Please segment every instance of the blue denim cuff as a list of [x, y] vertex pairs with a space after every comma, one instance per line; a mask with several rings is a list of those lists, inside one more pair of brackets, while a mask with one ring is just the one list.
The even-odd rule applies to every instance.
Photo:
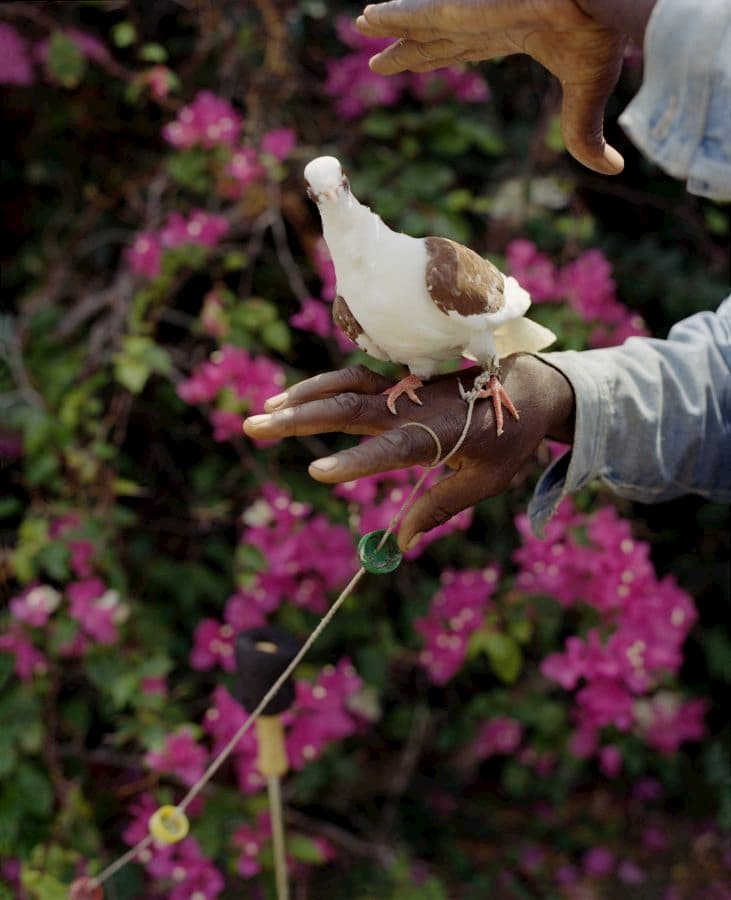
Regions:
[[566, 351], [534, 355], [561, 372], [571, 383], [575, 397], [575, 435], [572, 449], [551, 463], [540, 478], [528, 507], [528, 514], [533, 532], [538, 536], [543, 536], [545, 527], [563, 498], [587, 485], [601, 469], [608, 426], [612, 416], [612, 395], [606, 376], [606, 369], [587, 352]]
[[649, 21], [645, 38], [645, 67], [642, 88], [618, 120], [639, 149], [671, 175], [687, 179], [689, 191], [718, 200], [731, 200], [731, 28], [731, 4], [726, 0], [658, 0]]

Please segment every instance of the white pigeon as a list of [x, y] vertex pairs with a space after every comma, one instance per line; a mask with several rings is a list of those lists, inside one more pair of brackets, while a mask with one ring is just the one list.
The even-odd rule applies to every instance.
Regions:
[[396, 415], [395, 400], [404, 392], [414, 402], [422, 404], [415, 391], [437, 372], [441, 362], [463, 356], [482, 364], [491, 377], [479, 396], [492, 398], [498, 436], [503, 430], [503, 404], [516, 420], [519, 416], [499, 379], [499, 359], [514, 352], [537, 352], [556, 340], [552, 331], [524, 317], [531, 303], [529, 294], [512, 278], [467, 247], [442, 237], [415, 238], [392, 230], [373, 211], [356, 200], [338, 159], [324, 155], [309, 162], [304, 171], [308, 195], [319, 205], [324, 237], [335, 267], [336, 287], [333, 310], [334, 323], [360, 348], [377, 359], [405, 364], [411, 373], [386, 392], [388, 408]]

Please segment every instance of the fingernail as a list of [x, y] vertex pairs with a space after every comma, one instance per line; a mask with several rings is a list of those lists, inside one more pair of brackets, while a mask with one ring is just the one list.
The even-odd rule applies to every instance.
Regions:
[[272, 416], [265, 414], [259, 414], [246, 418], [243, 423], [243, 429], [246, 434], [250, 434], [266, 426], [271, 421]]
[[248, 417], [245, 421], [246, 423], [256, 427], [267, 423], [271, 420], [271, 416], [267, 414], [259, 414]]
[[278, 409], [285, 404], [288, 398], [288, 392], [283, 392], [266, 400], [264, 406], [265, 410], [269, 411]]
[[329, 456], [315, 461], [311, 463], [311, 467], [321, 472], [329, 472], [336, 468], [338, 464], [337, 458], [333, 456]]
[[423, 532], [419, 532], [414, 535], [406, 546], [406, 550], [409, 551], [415, 548], [422, 538], [423, 536]]

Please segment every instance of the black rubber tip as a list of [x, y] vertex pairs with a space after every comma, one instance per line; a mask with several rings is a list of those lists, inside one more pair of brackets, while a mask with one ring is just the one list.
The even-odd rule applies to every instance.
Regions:
[[[238, 636], [236, 641], [235, 656], [239, 675], [238, 698], [246, 710], [250, 712], [257, 706], [275, 681], [291, 662], [301, 646], [288, 632], [275, 626], [263, 626], [242, 632]], [[295, 699], [295, 689], [293, 681], [290, 677], [261, 712], [265, 715], [277, 715], [289, 708]]]

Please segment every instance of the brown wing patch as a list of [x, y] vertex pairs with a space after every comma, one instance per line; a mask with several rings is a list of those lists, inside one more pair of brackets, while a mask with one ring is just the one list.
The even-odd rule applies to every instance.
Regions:
[[343, 333], [352, 341], [356, 343], [359, 336], [363, 334], [363, 330], [359, 323], [354, 316], [344, 299], [337, 293], [333, 303], [332, 312], [333, 320]]
[[445, 314], [454, 311], [464, 316], [498, 312], [504, 306], [504, 278], [499, 269], [467, 247], [445, 238], [427, 236], [425, 240], [427, 252], [426, 282], [428, 291], [436, 306]]

